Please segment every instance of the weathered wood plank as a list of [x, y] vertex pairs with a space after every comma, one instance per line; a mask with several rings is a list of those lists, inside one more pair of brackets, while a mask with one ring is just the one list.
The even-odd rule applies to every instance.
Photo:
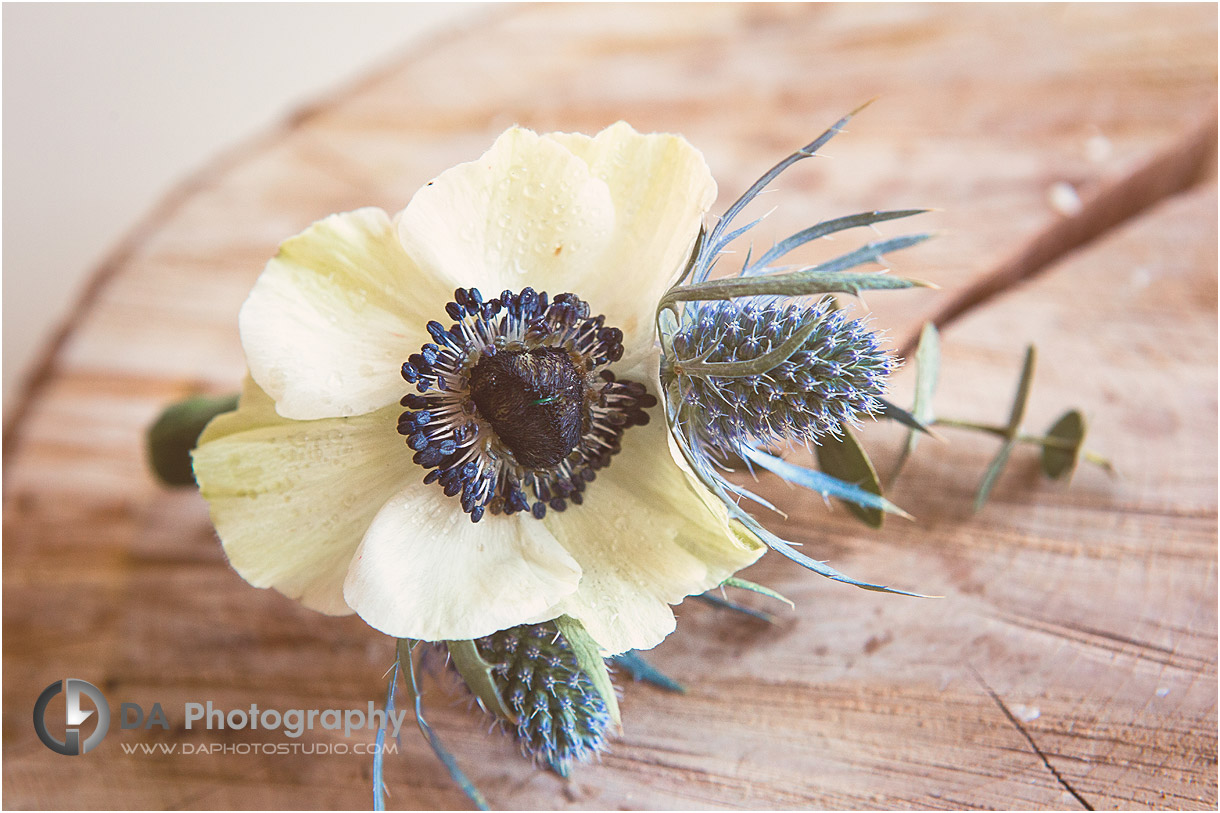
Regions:
[[[392, 646], [357, 620], [322, 618], [245, 584], [227, 568], [197, 495], [159, 490], [145, 472], [140, 435], [162, 404], [195, 390], [230, 391], [243, 373], [234, 315], [276, 242], [326, 213], [372, 204], [396, 211], [429, 176], [480, 153], [507, 124], [591, 132], [622, 117], [641, 129], [679, 130], [706, 151], [726, 203], [766, 166], [870, 95], [882, 96], [821, 159], [797, 168], [766, 203], [781, 205], [755, 238], [763, 242], [824, 217], [873, 207], [938, 206], [922, 227], [947, 233], [895, 260], [898, 271], [940, 282], [945, 293], [872, 295], [877, 320], [901, 340], [964, 289], [1019, 256], [1065, 217], [1046, 202], [1052, 183], [1071, 182], [1088, 205], [1097, 190], [1124, 189], [1138, 168], [1215, 133], [1216, 9], [1210, 6], [553, 6], [513, 8], [424, 49], [207, 169], [119, 254], [7, 436], [4, 526], [4, 787], [8, 807], [358, 807], [371, 803], [370, 756], [343, 754], [153, 756], [123, 753], [118, 743], [257, 743], [250, 732], [185, 731], [181, 703], [209, 699], [222, 708], [359, 708], [382, 695]], [[1038, 480], [1033, 452], [1021, 449], [983, 514], [969, 514], [970, 497], [996, 443], [955, 432], [949, 444], [922, 443], [894, 497], [920, 518], [872, 533], [771, 481], [760, 488], [791, 510], [782, 532], [851, 573], [946, 595], [937, 602], [878, 596], [827, 583], [770, 557], [747, 574], [798, 601], [774, 629], [686, 604], [678, 630], [654, 657], [691, 686], [685, 698], [627, 686], [624, 739], [570, 783], [530, 770], [506, 738], [487, 738], [475, 716], [430, 679], [434, 724], [498, 807], [1075, 807], [1069, 787], [1095, 807], [1216, 807], [1216, 188], [1210, 184], [1160, 206], [946, 328], [941, 410], [963, 417], [998, 420], [1005, 414], [1025, 341], [1035, 339], [1043, 352], [1028, 423], [1041, 429], [1065, 405], [1083, 406], [1094, 421], [1090, 443], [1116, 460], [1122, 479], [1082, 469], [1070, 490]], [[112, 701], [161, 702], [175, 719], [170, 733], [113, 733], [97, 752], [72, 760], [43, 749], [30, 726], [30, 707], [44, 685], [70, 675], [96, 682]], [[429, 809], [466, 804], [412, 730], [387, 764], [392, 806]], [[316, 732], [312, 744], [348, 745], [341, 732]], [[1170, 188], [1191, 182], [1189, 159]], [[869, 444], [897, 437], [878, 426]]]

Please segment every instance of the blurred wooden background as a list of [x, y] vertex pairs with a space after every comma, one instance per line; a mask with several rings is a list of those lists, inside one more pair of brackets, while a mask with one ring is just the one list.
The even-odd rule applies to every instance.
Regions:
[[[1216, 808], [1217, 197], [1215, 180], [1217, 8], [1206, 5], [515, 6], [419, 50], [339, 97], [324, 100], [214, 163], [173, 192], [104, 268], [34, 385], [5, 421], [3, 798], [7, 808], [347, 808], [371, 806], [371, 757], [360, 755], [125, 755], [121, 744], [288, 741], [247, 731], [185, 731], [181, 704], [211, 699], [219, 708], [360, 708], [383, 697], [392, 644], [354, 618], [328, 619], [246, 584], [227, 567], [197, 494], [160, 489], [146, 473], [141, 434], [163, 405], [192, 393], [233, 391], [244, 373], [235, 313], [276, 243], [327, 213], [374, 204], [396, 212], [429, 177], [481, 153], [506, 125], [591, 132], [622, 118], [641, 130], [679, 131], [704, 151], [722, 189], [718, 212], [765, 168], [867, 98], [881, 97], [816, 159], [790, 172], [766, 202], [780, 207], [758, 230], [759, 244], [826, 217], [873, 208], [935, 207], [916, 227], [940, 230], [938, 239], [892, 258], [898, 272], [938, 282], [942, 291], [870, 295], [877, 322], [904, 346], [928, 317], [944, 323], [940, 412], [985, 421], [1003, 420], [1026, 342], [1042, 351], [1026, 425], [1038, 432], [1069, 405], [1090, 415], [1090, 446], [1114, 459], [1121, 477], [1082, 467], [1069, 489], [1040, 479], [1033, 450], [1020, 449], [982, 514], [970, 513], [971, 495], [997, 444], [962, 432], [920, 447], [892, 498], [919, 518], [873, 532], [768, 478], [758, 488], [791, 512], [776, 529], [852, 575], [944, 595], [938, 602], [876, 595], [829, 583], [771, 555], [746, 573], [797, 601], [772, 627], [687, 602], [677, 631], [651, 657], [691, 689], [679, 698], [640, 684], [624, 686], [624, 734], [607, 756], [567, 781], [533, 770], [443, 685], [428, 682], [432, 722], [494, 806], [505, 808]], [[175, 725], [171, 732], [112, 731], [96, 752], [70, 759], [43, 748], [31, 726], [31, 707], [45, 685], [68, 676], [89, 680], [118, 702], [162, 703]], [[461, 808], [467, 804], [412, 728], [386, 766], [393, 808]], [[880, 425], [863, 435], [884, 469], [899, 435]], [[350, 743], [340, 733], [317, 731], [309, 743]], [[895, 383], [899, 403], [910, 398], [909, 372]]]

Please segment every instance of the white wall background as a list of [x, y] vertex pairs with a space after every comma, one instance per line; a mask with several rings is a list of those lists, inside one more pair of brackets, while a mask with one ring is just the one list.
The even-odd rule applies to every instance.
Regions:
[[442, 30], [472, 23], [488, 10], [485, 3], [359, 4], [9, 4], [3, 6], [3, 401], [6, 410], [97, 264], [170, 188], [223, 149], [258, 133], [302, 104], [356, 78]]

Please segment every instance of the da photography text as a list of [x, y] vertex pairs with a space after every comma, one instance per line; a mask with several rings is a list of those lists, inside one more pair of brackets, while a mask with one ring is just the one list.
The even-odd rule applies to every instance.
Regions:
[[[386, 712], [370, 700], [366, 709], [262, 709], [254, 702], [246, 708], [217, 708], [210, 699], [200, 702], [184, 702], [180, 717], [186, 730], [242, 730], [280, 732], [292, 739], [300, 738], [305, 732], [320, 729], [343, 732], [345, 738], [362, 731], [375, 732], [384, 728], [389, 736], [396, 738], [407, 714], [406, 710]], [[36, 732], [47, 747], [62, 755], [78, 756], [95, 748], [106, 735], [111, 723], [111, 707], [99, 688], [83, 680], [71, 678], [48, 685], [34, 705], [33, 721]], [[126, 701], [118, 704], [118, 727], [123, 730], [150, 729], [171, 730], [171, 717], [159, 701], [149, 705]], [[62, 723], [48, 725], [56, 715], [49, 708], [51, 701], [62, 692], [65, 704]], [[82, 736], [82, 724], [95, 713], [97, 722], [89, 736]], [[66, 733], [62, 740], [51, 732], [60, 727]], [[92, 705], [92, 709], [85, 708], [82, 701]]]

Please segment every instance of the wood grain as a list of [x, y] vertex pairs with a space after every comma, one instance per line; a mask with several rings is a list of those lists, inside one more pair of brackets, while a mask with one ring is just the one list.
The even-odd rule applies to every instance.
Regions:
[[[382, 695], [393, 646], [354, 618], [324, 618], [246, 584], [227, 567], [197, 494], [159, 489], [146, 473], [141, 434], [163, 405], [195, 391], [230, 392], [244, 373], [235, 313], [276, 243], [327, 213], [373, 204], [395, 211], [432, 175], [479, 154], [507, 124], [591, 132], [622, 118], [641, 130], [679, 131], [704, 150], [722, 188], [719, 209], [777, 159], [866, 98], [881, 96], [821, 158], [792, 171], [765, 203], [780, 207], [759, 229], [759, 244], [826, 217], [872, 208], [936, 207], [920, 225], [942, 235], [892, 260], [898, 272], [937, 281], [943, 291], [869, 296], [875, 318], [901, 345], [930, 316], [945, 322], [941, 413], [991, 422], [1004, 418], [1026, 341], [1042, 351], [1027, 426], [1039, 430], [1069, 405], [1091, 417], [1090, 445], [1115, 460], [1120, 477], [1082, 468], [1069, 488], [1039, 480], [1034, 451], [1020, 449], [982, 514], [971, 515], [969, 502], [996, 441], [946, 429], [947, 444], [923, 442], [892, 497], [919, 518], [873, 532], [770, 479], [757, 487], [790, 512], [775, 528], [851, 574], [944, 595], [937, 602], [874, 595], [831, 584], [770, 556], [746, 573], [797, 601], [770, 627], [687, 601], [676, 634], [651, 657], [690, 686], [684, 697], [630, 684], [623, 689], [624, 734], [608, 755], [567, 782], [529, 768], [505, 737], [492, 737], [445, 680], [427, 679], [433, 724], [495, 806], [507, 808], [1216, 808], [1216, 778], [1216, 8], [1207, 5], [961, 6], [824, 5], [514, 6], [419, 50], [214, 163], [173, 193], [107, 264], [5, 430], [3, 788], [7, 808], [347, 808], [371, 805], [371, 757], [356, 754], [234, 755], [125, 755], [120, 744], [260, 743], [252, 732], [185, 730], [181, 704], [211, 699], [220, 708], [360, 708]], [[95, 753], [68, 759], [43, 748], [29, 722], [41, 688], [67, 676], [95, 682], [112, 702], [162, 703], [175, 725], [170, 732], [113, 732]], [[460, 808], [467, 804], [412, 729], [387, 765], [391, 807]], [[885, 470], [900, 435], [880, 424], [863, 436]], [[1057, 181], [1078, 189], [1084, 209], [1069, 217], [1047, 203]], [[317, 731], [311, 745], [348, 745], [340, 732]], [[909, 398], [910, 371], [896, 380], [897, 401]]]

